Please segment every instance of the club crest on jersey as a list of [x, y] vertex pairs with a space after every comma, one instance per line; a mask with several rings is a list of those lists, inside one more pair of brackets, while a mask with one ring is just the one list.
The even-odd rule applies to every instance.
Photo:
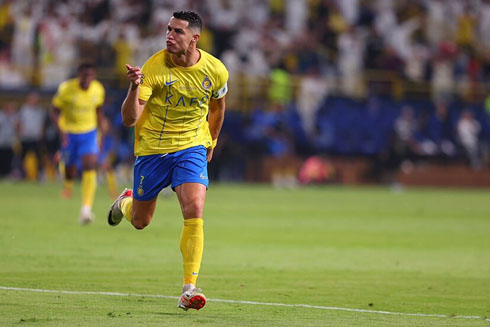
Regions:
[[212, 83], [208, 76], [205, 76], [203, 82], [202, 81], [202, 86], [205, 90], [209, 90], [211, 88], [212, 84]]

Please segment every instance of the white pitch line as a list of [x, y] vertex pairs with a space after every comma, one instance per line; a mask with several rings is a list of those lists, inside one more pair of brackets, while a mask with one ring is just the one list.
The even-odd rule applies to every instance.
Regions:
[[[245, 301], [217, 299], [206, 299], [210, 302], [215, 302], [241, 304], [269, 306], [287, 307], [306, 308], [327, 310], [379, 314], [388, 315], [409, 316], [424, 317], [447, 318], [484, 320], [485, 321], [490, 321], [490, 318], [478, 316], [452, 315], [436, 314], [414, 313], [409, 313], [385, 311], [361, 309], [337, 307], [325, 306], [320, 306], [304, 304], [269, 303], [265, 302]], [[12, 287], [0, 286], [0, 290], [4, 290], [30, 292], [47, 293], [89, 295], [100, 295], [126, 297], [143, 297], [154, 298], [179, 299], [179, 297], [175, 296], [148, 294], [127, 293], [111, 292], [79, 291], [60, 290], [38, 289]]]

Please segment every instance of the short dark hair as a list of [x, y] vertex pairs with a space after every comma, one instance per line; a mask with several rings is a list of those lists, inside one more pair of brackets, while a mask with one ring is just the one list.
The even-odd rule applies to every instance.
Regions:
[[87, 69], [96, 69], [95, 65], [91, 62], [83, 62], [81, 63], [80, 63], [77, 69], [78, 74], [79, 73]]
[[173, 17], [177, 19], [186, 21], [189, 23], [188, 27], [191, 28], [197, 28], [201, 33], [202, 29], [202, 20], [201, 18], [196, 12], [192, 11], [177, 11], [173, 13]]

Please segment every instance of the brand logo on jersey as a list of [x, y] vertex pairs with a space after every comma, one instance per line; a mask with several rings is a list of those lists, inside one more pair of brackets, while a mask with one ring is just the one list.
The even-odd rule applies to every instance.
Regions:
[[144, 82], [145, 76], [142, 72], [140, 79], [140, 84], [141, 86]]
[[202, 180], [206, 180], [209, 178], [201, 173], [200, 176], [200, 177]]
[[167, 86], [169, 86], [173, 84], [179, 80], [174, 80], [172, 81], [166, 81], [165, 84]]
[[205, 90], [209, 90], [211, 88], [212, 84], [212, 83], [207, 75], [206, 77], [205, 75], [203, 82], [202, 81], [202, 86]]
[[165, 96], [165, 104], [166, 104], [177, 107], [182, 106], [180, 107], [184, 107], [191, 106], [189, 107], [197, 106], [201, 106], [205, 104], [209, 101], [209, 99], [208, 95], [203, 96], [205, 97], [199, 98], [196, 97], [188, 98], [181, 95], [180, 97], [176, 99], [172, 99], [175, 95], [171, 92], [167, 91], [166, 95]]

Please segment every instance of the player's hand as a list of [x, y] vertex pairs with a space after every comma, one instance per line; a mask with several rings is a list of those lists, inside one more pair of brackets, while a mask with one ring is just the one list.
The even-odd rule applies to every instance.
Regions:
[[213, 156], [214, 149], [212, 148], [207, 148], [207, 162], [210, 162]]
[[136, 86], [141, 84], [142, 80], [142, 75], [141, 68], [138, 66], [134, 66], [134, 67], [128, 64], [126, 64], [127, 72], [128, 79], [131, 81], [132, 85]]

